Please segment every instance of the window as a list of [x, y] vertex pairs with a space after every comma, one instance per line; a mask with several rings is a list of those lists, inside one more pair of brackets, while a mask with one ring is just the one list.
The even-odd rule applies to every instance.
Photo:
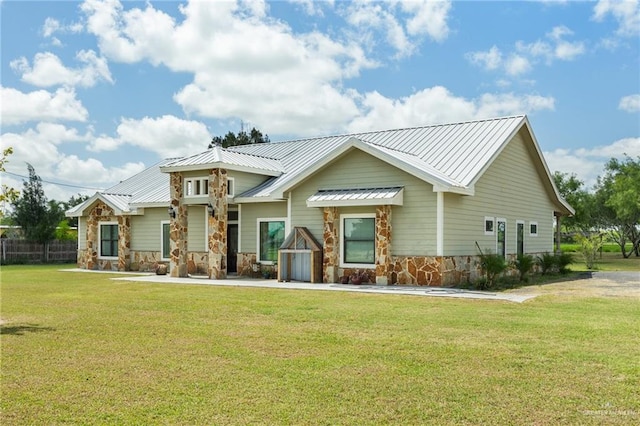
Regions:
[[375, 214], [367, 215], [344, 215], [341, 217], [342, 229], [341, 260], [343, 264], [356, 266], [360, 265], [366, 267], [375, 264]]
[[205, 196], [209, 194], [208, 179], [206, 178], [195, 178], [191, 179], [185, 179], [185, 197], [190, 197]]
[[538, 223], [536, 222], [530, 222], [530, 236], [537, 236], [538, 234]]
[[524, 233], [525, 235], [524, 229], [525, 225], [523, 221], [517, 221], [516, 224], [516, 244], [517, 256], [522, 256], [524, 253]]
[[259, 262], [272, 263], [277, 261], [278, 250], [284, 241], [285, 237], [285, 219], [281, 218], [276, 218], [272, 219], [258, 219], [258, 240]]
[[170, 260], [170, 221], [162, 221], [161, 226], [161, 260]]
[[109, 257], [116, 258], [118, 255], [118, 224], [114, 222], [106, 222], [100, 224], [99, 230], [100, 248], [100, 257]]
[[234, 178], [229, 178], [231, 177], [227, 178], [227, 195], [230, 197], [234, 197], [235, 193], [235, 182]]
[[501, 219], [499, 218], [495, 221], [497, 222], [496, 247], [496, 253], [503, 256], [506, 256], [506, 219]]
[[485, 217], [484, 220], [484, 231], [485, 235], [494, 235], [494, 218], [492, 217]]

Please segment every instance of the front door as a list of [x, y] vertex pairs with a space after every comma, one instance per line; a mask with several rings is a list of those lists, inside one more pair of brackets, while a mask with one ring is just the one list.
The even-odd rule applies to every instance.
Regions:
[[237, 264], [238, 242], [238, 224], [228, 224], [227, 229], [227, 273], [237, 273]]

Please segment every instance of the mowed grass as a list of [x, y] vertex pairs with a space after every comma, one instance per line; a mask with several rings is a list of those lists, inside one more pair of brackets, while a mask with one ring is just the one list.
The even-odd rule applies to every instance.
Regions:
[[113, 275], [61, 272], [54, 266], [6, 266], [2, 268], [2, 391], [0, 423], [4, 425], [97, 424], [209, 424], [574, 424], [637, 424], [640, 420], [640, 304], [637, 299], [542, 297], [523, 303], [329, 292], [137, 283], [109, 280]]

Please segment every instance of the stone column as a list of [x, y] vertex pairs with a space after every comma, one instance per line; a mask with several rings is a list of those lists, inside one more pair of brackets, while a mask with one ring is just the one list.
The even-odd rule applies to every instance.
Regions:
[[324, 207], [323, 212], [323, 220], [324, 224], [323, 235], [323, 282], [328, 283], [333, 283], [338, 282], [339, 276], [339, 253], [340, 251], [338, 231], [339, 227], [338, 207]]
[[209, 177], [209, 203], [214, 207], [214, 216], [208, 215], [208, 274], [210, 279], [224, 279], [227, 275], [227, 215], [228, 211], [227, 194], [227, 171], [224, 169], [211, 169]]
[[130, 216], [118, 216], [118, 271], [130, 271], [130, 252], [131, 220]]
[[188, 259], [187, 252], [188, 221], [187, 208], [183, 203], [183, 178], [182, 173], [170, 173], [170, 190], [171, 204], [176, 214], [175, 218], [172, 217], [170, 223], [170, 240], [171, 244], [170, 259], [170, 275], [173, 277], [188, 277], [187, 263]]
[[391, 260], [391, 241], [392, 235], [391, 214], [392, 210], [390, 205], [377, 206], [375, 223], [376, 229], [376, 242], [375, 246], [376, 254], [375, 258], [376, 264], [376, 284], [383, 285], [388, 285], [392, 284], [391, 275], [393, 271]]
[[99, 223], [105, 221], [109, 221], [113, 220], [114, 213], [113, 210], [101, 201], [98, 201], [90, 211], [87, 221], [86, 246], [85, 265], [86, 269], [93, 270], [101, 269], [98, 257], [99, 251]]

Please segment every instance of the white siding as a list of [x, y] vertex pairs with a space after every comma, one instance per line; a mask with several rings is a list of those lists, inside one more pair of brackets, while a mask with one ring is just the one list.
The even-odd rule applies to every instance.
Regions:
[[201, 206], [189, 206], [188, 211], [188, 226], [187, 249], [190, 252], [204, 252], [208, 250], [206, 243], [207, 239], [206, 206], [199, 205]]
[[87, 229], [87, 218], [85, 217], [78, 217], [78, 225], [77, 230], [78, 234], [78, 250], [82, 250], [86, 249], [87, 244], [86, 243], [87, 233], [86, 235]]
[[144, 215], [138, 216], [132, 216], [131, 221], [131, 250], [136, 251], [160, 251], [161, 247], [161, 222], [169, 219], [166, 206], [161, 208], [144, 208]]
[[[359, 150], [354, 149], [338, 159], [332, 164], [315, 174], [292, 191], [292, 221], [291, 226], [306, 226], [320, 243], [323, 239], [323, 214], [321, 208], [308, 208], [305, 201], [320, 189], [338, 189], [399, 186], [404, 186], [404, 206], [392, 206], [392, 254], [397, 255], [422, 255], [435, 254], [435, 231], [436, 194], [432, 191], [432, 186], [398, 169]], [[375, 207], [340, 208], [339, 213], [375, 212]]]
[[287, 216], [287, 202], [269, 202], [267, 203], [250, 203], [241, 205], [240, 238], [241, 238], [240, 247], [241, 252], [252, 253], [256, 253], [257, 229], [257, 218], [279, 218]]
[[[506, 147], [476, 184], [474, 196], [465, 196], [445, 193], [445, 220], [444, 255], [470, 255], [477, 254], [476, 241], [484, 250], [496, 251], [496, 235], [485, 235], [484, 228], [485, 217], [501, 217], [507, 220], [506, 236], [507, 254], [516, 253], [516, 220], [525, 221], [525, 252], [533, 253], [553, 250], [553, 214], [554, 208], [545, 189], [540, 175], [532, 162], [533, 158], [519, 133]], [[528, 225], [531, 221], [538, 222], [538, 237], [530, 237]]]

